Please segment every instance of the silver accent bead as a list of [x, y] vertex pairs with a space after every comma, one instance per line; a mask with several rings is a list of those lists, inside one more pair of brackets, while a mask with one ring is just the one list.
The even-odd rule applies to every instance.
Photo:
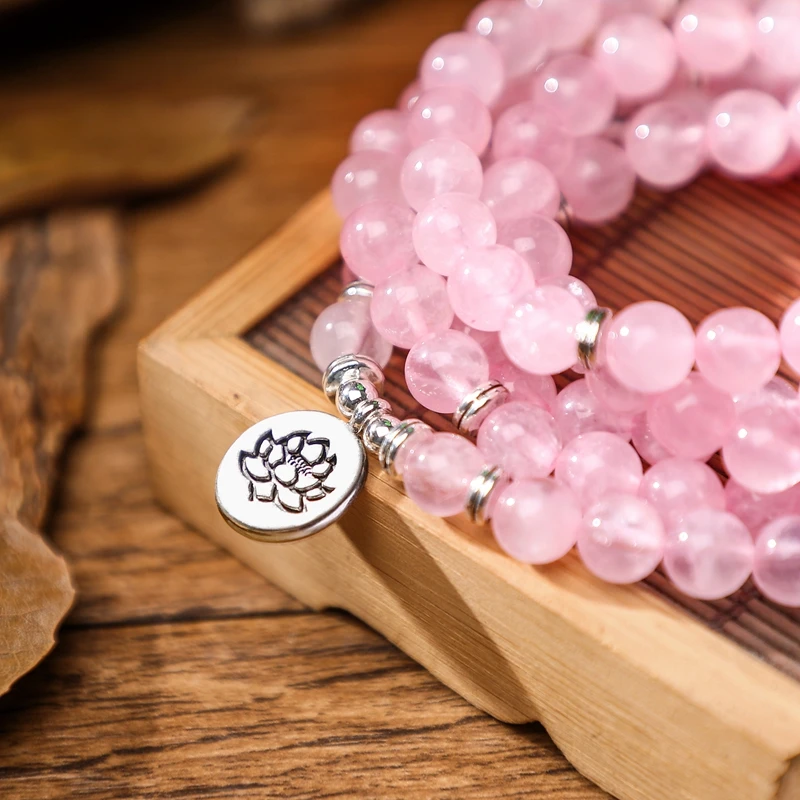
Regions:
[[361, 435], [373, 416], [378, 416], [388, 414], [392, 409], [389, 402], [379, 398], [368, 400], [359, 404], [354, 410], [350, 418], [349, 424], [357, 435]]
[[453, 423], [460, 432], [468, 434], [476, 432], [485, 418], [496, 408], [507, 400], [510, 392], [500, 383], [492, 381], [478, 387], [467, 395], [460, 403], [452, 419]]
[[344, 300], [352, 298], [363, 298], [370, 299], [373, 297], [374, 289], [373, 285], [363, 280], [357, 280], [345, 286], [339, 296], [339, 300]]
[[366, 356], [360, 355], [348, 354], [334, 360], [325, 371], [322, 382], [322, 387], [325, 394], [331, 402], [335, 402], [338, 389], [343, 382], [350, 380], [368, 380], [381, 392], [384, 385], [384, 375], [380, 366], [373, 360]]
[[482, 524], [488, 520], [487, 511], [490, 497], [492, 493], [504, 478], [503, 470], [498, 466], [486, 468], [472, 480], [466, 507], [467, 514], [472, 521]]
[[605, 321], [611, 318], [612, 312], [606, 308], [596, 307], [588, 311], [584, 319], [576, 326], [575, 331], [577, 342], [579, 362], [587, 370], [591, 370], [596, 362], [600, 335], [602, 326]]
[[378, 454], [380, 463], [383, 470], [392, 476], [397, 476], [395, 465], [396, 456], [400, 449], [408, 440], [412, 436], [424, 431], [431, 431], [430, 426], [415, 417], [403, 421], [383, 437]]
[[346, 381], [340, 385], [336, 395], [336, 407], [340, 414], [347, 420], [351, 419], [355, 410], [363, 402], [373, 400], [377, 400], [379, 396], [378, 390], [370, 381], [354, 379]]
[[384, 441], [401, 421], [397, 418], [388, 414], [376, 414], [370, 418], [361, 435], [362, 441], [366, 449], [373, 454], [379, 454]]

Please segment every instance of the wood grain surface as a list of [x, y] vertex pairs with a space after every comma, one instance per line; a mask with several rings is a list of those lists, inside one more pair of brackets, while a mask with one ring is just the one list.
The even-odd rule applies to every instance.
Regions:
[[[475, 711], [370, 630], [344, 615], [310, 613], [154, 505], [146, 474], [135, 384], [135, 347], [138, 340], [211, 279], [275, 229], [324, 184], [345, 149], [349, 128], [366, 112], [390, 104], [413, 74], [415, 60], [432, 38], [459, 25], [471, 4], [468, 0], [407, 0], [373, 4], [335, 25], [282, 41], [260, 42], [241, 33], [229, 4], [195, 3], [133, 27], [112, 27], [101, 40], [39, 52], [20, 64], [3, 61], [0, 102], [50, 93], [190, 99], [215, 94], [247, 95], [262, 103], [263, 122], [241, 166], [195, 195], [140, 207], [126, 220], [131, 268], [125, 312], [105, 339], [91, 371], [91, 406], [87, 426], [70, 451], [51, 527], [53, 538], [72, 563], [80, 597], [54, 653], [0, 702], [0, 795], [11, 800], [86, 797], [498, 798], [523, 797], [594, 800], [605, 796], [571, 769], [539, 726], [507, 727]], [[25, 30], [6, 35], [16, 42]]]

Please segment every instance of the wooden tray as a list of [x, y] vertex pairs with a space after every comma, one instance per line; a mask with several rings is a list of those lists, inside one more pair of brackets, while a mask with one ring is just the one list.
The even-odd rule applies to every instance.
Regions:
[[[309, 357], [306, 339], [314, 315], [337, 295], [338, 219], [325, 192], [302, 209], [276, 236], [264, 243], [156, 331], [140, 348], [140, 383], [147, 444], [156, 490], [165, 505], [311, 608], [344, 608], [375, 628], [473, 704], [507, 723], [540, 721], [576, 768], [617, 797], [634, 800], [793, 800], [800, 797], [800, 615], [766, 602], [751, 586], [719, 603], [694, 602], [673, 593], [661, 575], [634, 587], [612, 587], [592, 578], [573, 555], [547, 568], [530, 568], [500, 554], [487, 531], [460, 519], [446, 522], [421, 513], [374, 464], [362, 497], [339, 524], [312, 539], [284, 545], [261, 545], [237, 535], [218, 517], [213, 489], [216, 466], [232, 440], [257, 419], [296, 408], [331, 410], [318, 387], [319, 376]], [[800, 289], [800, 200], [796, 183], [775, 187], [733, 184], [709, 175], [682, 192], [666, 196], [641, 190], [626, 217], [604, 228], [573, 231], [577, 275], [589, 278], [601, 303], [615, 308], [646, 297], [674, 302], [695, 322], [715, 308], [747, 303], [775, 318]], [[388, 370], [387, 396], [401, 417], [418, 411], [402, 387], [402, 359], [396, 355]]]

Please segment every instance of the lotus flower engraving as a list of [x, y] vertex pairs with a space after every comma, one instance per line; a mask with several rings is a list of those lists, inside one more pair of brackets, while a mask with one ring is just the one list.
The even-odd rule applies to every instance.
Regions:
[[309, 503], [323, 499], [335, 489], [326, 483], [337, 463], [336, 455], [330, 452], [330, 440], [320, 437], [313, 437], [311, 431], [296, 431], [275, 440], [271, 429], [258, 438], [252, 451], [242, 450], [239, 455], [239, 469], [249, 484], [249, 500], [274, 504], [285, 512], [296, 514], [305, 511]]

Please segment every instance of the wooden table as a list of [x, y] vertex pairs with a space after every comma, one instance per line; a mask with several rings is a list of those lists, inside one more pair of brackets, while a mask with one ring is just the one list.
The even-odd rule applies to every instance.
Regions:
[[540, 726], [509, 727], [476, 711], [366, 627], [343, 614], [309, 612], [160, 509], [153, 501], [143, 452], [135, 377], [135, 348], [139, 339], [207, 282], [273, 230], [324, 183], [345, 151], [349, 129], [367, 111], [390, 104], [410, 77], [426, 42], [461, 23], [471, 0], [396, 0], [372, 3], [334, 25], [276, 40], [256, 39], [240, 31], [226, 4], [200, 3], [160, 14], [140, 25], [120, 24], [98, 40], [40, 52], [23, 63], [3, 66], [1, 98], [34, 93], [117, 95], [146, 93], [179, 99], [232, 93], [257, 99], [262, 113], [247, 154], [238, 167], [193, 194], [132, 208], [126, 219], [130, 259], [128, 303], [94, 353], [89, 418], [69, 453], [50, 531], [72, 563], [80, 594], [53, 654], [0, 702], [0, 795], [9, 800], [79, 797], [501, 798], [529, 796], [580, 799], [605, 796], [571, 769]]

